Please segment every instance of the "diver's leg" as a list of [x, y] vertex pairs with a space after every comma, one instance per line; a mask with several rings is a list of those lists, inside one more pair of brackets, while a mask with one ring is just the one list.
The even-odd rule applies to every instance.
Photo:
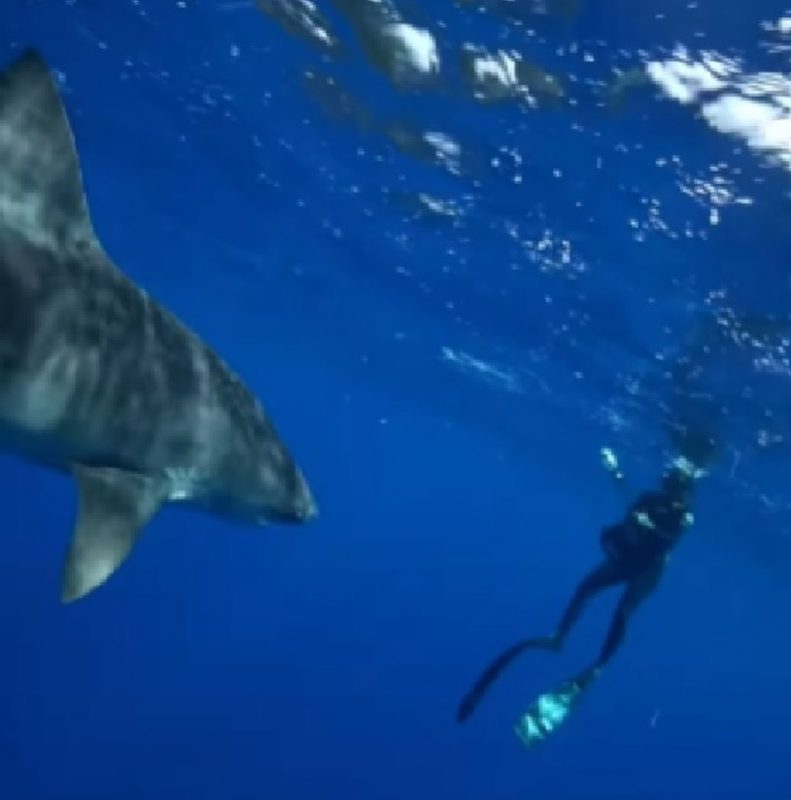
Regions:
[[622, 582], [626, 579], [623, 569], [614, 561], [606, 560], [584, 578], [578, 586], [573, 597], [566, 608], [556, 631], [553, 635], [547, 638], [546, 646], [559, 649], [589, 600], [600, 591]]
[[[656, 587], [662, 575], [665, 563], [664, 559], [630, 579], [619, 603], [606, 641], [598, 660], [573, 678], [564, 682], [557, 688], [540, 696], [519, 719], [516, 726], [516, 733], [527, 746], [543, 740], [563, 723], [596, 679], [623, 639], [628, 619], [641, 602], [649, 596]], [[583, 583], [578, 592], [582, 599], [575, 605], [573, 600], [566, 615], [573, 620], [573, 610], [579, 613], [586, 599], [603, 585], [592, 580], [594, 573], [590, 578], [590, 585], [597, 588], [592, 590]], [[623, 580], [623, 573], [619, 571], [619, 579]], [[589, 589], [586, 598], [583, 589]], [[605, 573], [598, 578], [604, 581]]]
[[601, 590], [625, 579], [623, 572], [611, 562], [605, 561], [582, 581], [565, 613], [558, 632], [552, 635], [522, 640], [511, 646], [492, 661], [476, 681], [462, 700], [457, 711], [457, 720], [462, 722], [469, 718], [482, 698], [498, 677], [520, 654], [529, 649], [555, 650], [560, 648], [563, 640], [589, 598]]
[[623, 642], [629, 618], [642, 602], [650, 596], [656, 588], [663, 574], [666, 561], [663, 557], [654, 565], [636, 575], [627, 585], [614, 613], [608, 634], [599, 656], [592, 669], [596, 672], [600, 671], [611, 658]]

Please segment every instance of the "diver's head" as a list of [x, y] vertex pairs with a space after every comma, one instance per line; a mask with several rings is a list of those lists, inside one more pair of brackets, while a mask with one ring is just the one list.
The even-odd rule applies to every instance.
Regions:
[[706, 471], [700, 468], [684, 456], [678, 456], [671, 463], [668, 469], [662, 475], [662, 492], [680, 502], [688, 502], [694, 491], [696, 480], [706, 475]]

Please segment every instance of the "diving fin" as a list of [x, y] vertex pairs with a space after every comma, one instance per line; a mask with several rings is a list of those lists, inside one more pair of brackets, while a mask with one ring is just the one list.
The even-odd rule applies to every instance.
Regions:
[[80, 465], [73, 468], [79, 491], [79, 509], [75, 530], [64, 565], [62, 583], [62, 601], [69, 602], [81, 598], [106, 581], [129, 555], [144, 526], [155, 514], [167, 498], [166, 488], [162, 481], [142, 474], [108, 467], [89, 467]]
[[525, 746], [529, 747], [542, 742], [559, 727], [569, 716], [579, 701], [598, 675], [600, 670], [594, 667], [586, 670], [575, 678], [566, 681], [554, 690], [541, 695], [519, 719], [515, 726], [515, 732]]
[[555, 637], [541, 637], [521, 641], [510, 647], [496, 658], [485, 670], [462, 700], [457, 711], [457, 721], [462, 724], [469, 718], [485, 694], [500, 675], [521, 653], [528, 649], [538, 648], [549, 650], [556, 649]]

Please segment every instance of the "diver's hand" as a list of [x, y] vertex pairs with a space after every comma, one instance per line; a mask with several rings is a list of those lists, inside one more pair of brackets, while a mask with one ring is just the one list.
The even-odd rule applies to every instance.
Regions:
[[623, 473], [620, 469], [617, 457], [611, 449], [603, 446], [600, 451], [601, 462], [604, 468], [613, 475], [616, 480], [621, 481], [624, 479]]

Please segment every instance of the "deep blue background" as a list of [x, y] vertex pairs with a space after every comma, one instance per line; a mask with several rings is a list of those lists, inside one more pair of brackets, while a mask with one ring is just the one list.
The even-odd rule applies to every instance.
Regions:
[[[322, 517], [306, 528], [249, 531], [206, 516], [168, 508], [153, 522], [128, 564], [101, 590], [72, 607], [58, 605], [59, 574], [75, 511], [75, 488], [62, 478], [6, 457], [0, 464], [2, 516], [0, 631], [0, 797], [27, 800], [166, 798], [291, 798], [504, 800], [529, 796], [564, 800], [788, 798], [788, 618], [791, 566], [787, 454], [748, 448], [768, 406], [784, 432], [784, 378], [756, 384], [763, 394], [728, 425], [733, 449], [700, 493], [697, 531], [684, 542], [662, 587], [639, 614], [626, 645], [568, 726], [542, 749], [527, 753], [512, 734], [513, 720], [534, 696], [587, 661], [598, 647], [609, 609], [603, 601], [587, 616], [565, 655], [527, 657], [503, 679], [468, 727], [453, 722], [458, 698], [489, 657], [516, 638], [549, 629], [581, 572], [597, 557], [597, 530], [622, 512], [622, 502], [598, 464], [599, 446], [617, 448], [634, 483], [652, 481], [661, 465], [661, 382], [625, 391], [625, 376], [652, 375], [658, 354], [678, 347], [706, 307], [707, 294], [723, 288], [737, 310], [783, 312], [788, 306], [789, 174], [651, 89], [636, 92], [619, 112], [607, 110], [594, 98], [613, 71], [667, 55], [678, 43], [735, 57], [744, 73], [788, 71], [787, 55], [761, 26], [785, 12], [782, 3], [584, 1], [571, 19], [536, 17], [529, 40], [502, 19], [435, 2], [420, 6], [421, 20], [442, 19], [443, 60], [464, 40], [528, 48], [535, 61], [568, 77], [577, 105], [562, 109], [481, 108], [446, 87], [437, 94], [397, 94], [358, 55], [331, 66], [253, 9], [222, 2], [3, 0], [0, 47], [4, 60], [33, 44], [60, 73], [97, 231], [117, 263], [210, 341], [260, 394], [316, 490]], [[452, 133], [470, 152], [470, 171], [457, 176], [401, 153], [382, 137], [330, 119], [305, 94], [299, 76], [306, 64], [341, 76], [374, 114]], [[724, 205], [719, 226], [709, 225], [710, 202], [681, 191], [696, 181], [711, 182], [713, 164], [751, 205]], [[409, 194], [425, 191], [468, 208], [454, 226], [413, 213]], [[510, 219], [524, 240], [571, 243], [571, 264], [532, 255], [504, 231]], [[736, 396], [749, 369], [736, 354], [710, 380]], [[668, 228], [636, 238], [629, 219], [644, 220], [655, 201]], [[500, 372], [455, 366], [442, 353], [465, 353]], [[524, 180], [513, 183], [514, 161], [499, 148], [520, 152]]]

